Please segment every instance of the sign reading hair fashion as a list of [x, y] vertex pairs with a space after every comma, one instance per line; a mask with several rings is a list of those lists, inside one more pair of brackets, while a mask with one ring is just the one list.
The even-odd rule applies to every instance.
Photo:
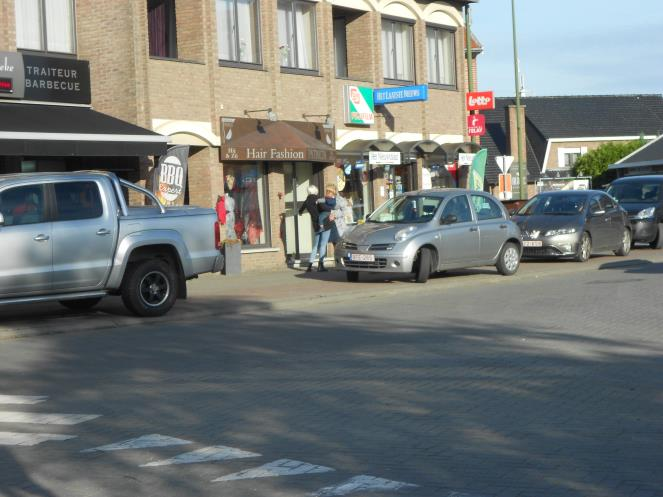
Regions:
[[158, 164], [154, 171], [153, 191], [160, 201], [166, 206], [183, 205], [186, 186], [188, 163], [189, 145], [177, 145], [168, 149], [167, 153], [159, 158]]

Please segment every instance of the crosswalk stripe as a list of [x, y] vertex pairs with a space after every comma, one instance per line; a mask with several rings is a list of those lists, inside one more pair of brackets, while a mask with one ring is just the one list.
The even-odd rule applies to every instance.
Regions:
[[311, 495], [314, 497], [333, 497], [342, 496], [361, 491], [398, 491], [405, 488], [416, 488], [418, 485], [403, 482], [395, 481], [368, 475], [358, 475], [337, 485], [325, 487], [320, 489]]
[[46, 401], [49, 398], [46, 396], [31, 396], [9, 395], [0, 395], [0, 404], [35, 404]]
[[0, 413], [0, 422], [9, 423], [47, 424], [58, 425], [73, 425], [88, 421], [100, 417], [100, 415], [76, 414], [47, 414], [27, 412], [14, 412], [4, 411]]
[[0, 432], [0, 445], [13, 446], [32, 446], [40, 444], [47, 441], [63, 441], [75, 438], [77, 436], [69, 435], [48, 434], [42, 433], [28, 433], [6, 432]]
[[188, 444], [193, 443], [190, 441], [166, 436], [158, 434], [150, 434], [111, 444], [83, 450], [80, 452], [89, 453], [87, 452], [108, 451], [149, 448], [152, 447], [162, 447]]
[[171, 458], [142, 464], [141, 467], [149, 467], [164, 466], [174, 464], [187, 464], [227, 460], [247, 458], [260, 457], [261, 454], [250, 452], [235, 448], [224, 446], [211, 446], [189, 452], [180, 454]]
[[288, 476], [304, 474], [312, 474], [330, 472], [335, 470], [329, 467], [321, 466], [299, 461], [286, 459], [280, 459], [261, 466], [252, 468], [235, 473], [229, 474], [213, 480], [211, 482], [220, 482], [247, 479], [270, 477]]

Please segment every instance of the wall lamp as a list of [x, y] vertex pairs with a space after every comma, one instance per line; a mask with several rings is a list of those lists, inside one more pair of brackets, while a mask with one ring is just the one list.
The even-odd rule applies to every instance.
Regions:
[[334, 122], [330, 114], [302, 114], [303, 118], [314, 117], [325, 117], [325, 122], [324, 120], [323, 127], [326, 129], [330, 129], [334, 127]]
[[270, 108], [254, 110], [244, 110], [244, 116], [248, 116], [253, 113], [260, 112], [267, 112], [267, 116], [269, 120], [273, 122], [278, 121], [278, 117], [271, 107]]

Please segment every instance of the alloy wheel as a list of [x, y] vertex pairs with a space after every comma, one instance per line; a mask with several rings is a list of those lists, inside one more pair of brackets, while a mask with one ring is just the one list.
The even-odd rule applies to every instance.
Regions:
[[146, 274], [141, 280], [139, 289], [140, 297], [144, 304], [149, 307], [157, 307], [163, 304], [168, 298], [170, 294], [170, 285], [167, 276], [160, 271], [153, 271]]

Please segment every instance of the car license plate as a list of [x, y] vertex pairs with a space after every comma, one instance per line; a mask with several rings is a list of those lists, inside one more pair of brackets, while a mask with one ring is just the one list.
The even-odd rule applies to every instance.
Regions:
[[374, 262], [375, 260], [375, 255], [371, 254], [361, 254], [353, 253], [349, 254], [349, 256], [350, 261], [365, 262]]
[[542, 247], [543, 243], [543, 242], [539, 240], [540, 241], [523, 241], [523, 246], [526, 247]]

